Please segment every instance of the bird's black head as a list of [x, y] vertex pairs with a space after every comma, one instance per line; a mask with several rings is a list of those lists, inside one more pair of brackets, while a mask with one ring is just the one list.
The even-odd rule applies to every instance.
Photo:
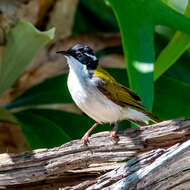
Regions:
[[74, 57], [76, 59], [81, 63], [87, 66], [87, 69], [96, 69], [98, 65], [98, 60], [95, 55], [93, 51], [90, 47], [86, 46], [87, 45], [76, 44], [76, 45], [66, 51], [60, 51], [56, 53], [59, 53], [64, 54], [64, 55], [69, 57], [70, 56]]

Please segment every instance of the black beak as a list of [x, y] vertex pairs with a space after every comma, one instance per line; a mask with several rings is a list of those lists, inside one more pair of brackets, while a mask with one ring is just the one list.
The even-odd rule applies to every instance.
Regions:
[[66, 55], [64, 56], [69, 56], [70, 55], [68, 51], [59, 51], [55, 53]]

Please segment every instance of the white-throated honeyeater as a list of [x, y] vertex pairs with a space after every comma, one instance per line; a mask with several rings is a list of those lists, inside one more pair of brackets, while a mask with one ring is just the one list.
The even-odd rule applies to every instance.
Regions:
[[[115, 130], [117, 130], [117, 122], [123, 120], [128, 120], [135, 123], [139, 125], [143, 125], [147, 124], [143, 121], [151, 121], [155, 123], [159, 121], [141, 105], [139, 96], [129, 89], [119, 83], [106, 71], [98, 64], [98, 60], [93, 51], [89, 46], [77, 44], [71, 48], [65, 51], [61, 51], [57, 52], [63, 54], [67, 58], [67, 62], [69, 66], [69, 72], [68, 79], [67, 83], [69, 91], [74, 101], [78, 107], [90, 117], [96, 121], [95, 125], [86, 133], [82, 139], [83, 143], [86, 144], [90, 133], [99, 123], [115, 123]], [[111, 135], [114, 136], [115, 132]]]

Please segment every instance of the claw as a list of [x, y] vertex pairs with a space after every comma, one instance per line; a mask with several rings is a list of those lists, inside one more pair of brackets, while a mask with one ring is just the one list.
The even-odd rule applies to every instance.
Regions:
[[120, 140], [118, 134], [117, 136], [118, 128], [118, 123], [116, 122], [114, 127], [112, 131], [110, 133], [110, 139], [116, 143], [114, 144], [118, 144], [119, 140]]
[[117, 131], [111, 131], [110, 134], [110, 138], [113, 142], [114, 141], [115, 144], [119, 144], [118, 143], [120, 139], [118, 135], [117, 136]]
[[89, 136], [85, 134], [82, 138], [81, 140], [83, 144], [84, 145], [86, 146], [91, 142], [88, 140]]
[[90, 143], [88, 139], [90, 134], [94, 128], [99, 124], [97, 123], [95, 123], [86, 133], [82, 138], [81, 140], [84, 146], [85, 144], [86, 146]]

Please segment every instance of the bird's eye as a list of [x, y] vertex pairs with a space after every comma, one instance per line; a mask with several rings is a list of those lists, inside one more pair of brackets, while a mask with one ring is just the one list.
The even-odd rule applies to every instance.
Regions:
[[83, 55], [80, 53], [75, 54], [78, 56], [76, 57], [81, 57]]

